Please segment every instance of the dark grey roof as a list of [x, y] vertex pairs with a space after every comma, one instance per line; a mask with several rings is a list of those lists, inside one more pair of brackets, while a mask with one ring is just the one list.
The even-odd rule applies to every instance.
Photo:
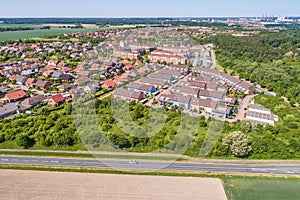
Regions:
[[15, 113], [18, 109], [17, 104], [13, 103], [14, 104], [8, 104], [1, 107], [0, 108], [0, 117], [4, 117], [10, 114], [11, 114]]
[[172, 79], [173, 77], [173, 76], [169, 74], [155, 73], [151, 73], [149, 76], [150, 78], [162, 80], [168, 81]]
[[18, 76], [16, 80], [16, 82], [23, 83], [25, 83], [27, 81], [27, 77], [23, 76]]
[[150, 78], [144, 77], [138, 81], [141, 83], [153, 85], [158, 86], [164, 86], [165, 84], [166, 83], [162, 80], [158, 80]]
[[61, 79], [63, 75], [63, 73], [59, 72], [55, 72], [52, 74], [52, 78], [57, 79]]
[[43, 95], [36, 95], [38, 96], [31, 97], [27, 99], [26, 99], [21, 103], [24, 105], [34, 105], [40, 103], [45, 100], [48, 99]]
[[146, 91], [151, 91], [153, 87], [153, 85], [149, 85], [133, 82], [129, 83], [127, 86], [127, 88], [132, 89], [136, 89]]

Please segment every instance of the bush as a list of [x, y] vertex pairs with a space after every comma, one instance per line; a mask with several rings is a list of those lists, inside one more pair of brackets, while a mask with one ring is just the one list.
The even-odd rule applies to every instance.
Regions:
[[288, 126], [288, 128], [293, 129], [298, 129], [299, 128], [298, 124], [294, 123], [289, 123]]
[[237, 157], [242, 158], [248, 157], [252, 151], [251, 144], [251, 139], [247, 136], [242, 133], [243, 132], [237, 131], [235, 132], [233, 132], [225, 136], [222, 141], [222, 145], [227, 148], [230, 149], [232, 154]]

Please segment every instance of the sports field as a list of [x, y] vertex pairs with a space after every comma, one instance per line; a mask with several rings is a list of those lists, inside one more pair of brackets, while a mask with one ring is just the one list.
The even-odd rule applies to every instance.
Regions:
[[237, 177], [230, 178], [224, 178], [224, 184], [228, 199], [231, 200], [300, 200], [300, 191], [299, 193], [300, 185], [300, 179], [282, 178], [275, 178], [253, 177], [247, 177], [243, 178]]

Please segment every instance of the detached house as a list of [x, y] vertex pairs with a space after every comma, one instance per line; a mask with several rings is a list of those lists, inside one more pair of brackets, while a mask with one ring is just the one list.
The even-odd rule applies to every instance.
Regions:
[[12, 92], [6, 94], [5, 97], [5, 98], [9, 103], [18, 101], [24, 99], [26, 96], [27, 98], [27, 95], [24, 90], [20, 90]]
[[65, 99], [61, 94], [58, 94], [53, 96], [49, 99], [48, 104], [54, 107], [55, 106], [56, 106], [60, 105], [64, 103]]
[[32, 86], [34, 84], [35, 80], [34, 78], [28, 78], [25, 84], [27, 86]]
[[75, 80], [74, 84], [77, 85], [82, 86], [89, 83], [90, 82], [90, 78], [86, 77], [85, 77]]
[[23, 76], [18, 76], [16, 80], [16, 83], [20, 85], [24, 85], [26, 83], [27, 79], [27, 77]]
[[111, 89], [115, 87], [116, 83], [116, 82], [111, 79], [110, 79], [106, 81], [105, 81], [102, 86], [102, 88], [109, 89]]
[[59, 72], [54, 72], [51, 77], [52, 79], [57, 80], [61, 80], [63, 75], [63, 73]]
[[63, 85], [59, 85], [57, 88], [61, 91], [67, 91], [71, 89], [72, 89], [72, 85], [68, 84], [61, 84]]
[[88, 85], [84, 87], [84, 92], [89, 93], [94, 93], [99, 91], [100, 89], [100, 87], [96, 84], [91, 84], [93, 85]]
[[0, 108], [0, 117], [2, 118], [7, 117], [13, 114], [16, 114], [18, 112], [18, 108], [17, 104], [7, 104], [9, 105], [5, 105], [1, 107]]
[[63, 74], [61, 80], [67, 82], [73, 82], [74, 81], [74, 77], [72, 75], [68, 74]]
[[36, 83], [34, 84], [35, 86], [41, 88], [39, 89], [45, 90], [49, 88], [50, 88], [51, 84], [50, 82], [42, 80], [43, 79], [38, 79]]
[[26, 107], [26, 108], [30, 108], [36, 106], [41, 103], [47, 99], [44, 95], [39, 95], [25, 99], [22, 103], [22, 105]]

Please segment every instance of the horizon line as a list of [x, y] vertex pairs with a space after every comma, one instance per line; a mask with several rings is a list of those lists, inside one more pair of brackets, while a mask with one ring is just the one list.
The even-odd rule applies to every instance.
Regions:
[[[77, 19], [84, 18], [93, 18], [98, 19], [102, 18], [107, 19], [128, 18], [126, 19], [143, 18], [258, 18], [267, 17], [272, 18], [277, 17], [282, 15], [275, 15], [273, 16], [0, 16], [0, 19], [10, 19], [25, 18], [23, 19], [29, 18], [33, 18], [37, 19], [46, 18], [50, 19], [53, 18], [79, 18]], [[293, 15], [289, 16], [283, 16], [286, 17], [291, 17], [295, 18], [296, 17], [300, 17], [300, 15]]]

